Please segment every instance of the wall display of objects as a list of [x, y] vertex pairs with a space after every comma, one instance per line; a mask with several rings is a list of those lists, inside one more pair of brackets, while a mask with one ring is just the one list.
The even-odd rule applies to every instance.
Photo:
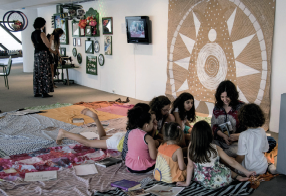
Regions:
[[72, 53], [75, 58], [77, 55], [77, 49], [75, 48], [73, 48]]
[[82, 62], [82, 56], [79, 52], [77, 55], [77, 60], [80, 65]]
[[100, 46], [99, 41], [95, 40], [94, 43], [94, 51], [95, 53], [99, 53], [100, 49]]
[[105, 59], [104, 58], [103, 54], [100, 54], [98, 57], [98, 61], [100, 66], [103, 66], [104, 64]]

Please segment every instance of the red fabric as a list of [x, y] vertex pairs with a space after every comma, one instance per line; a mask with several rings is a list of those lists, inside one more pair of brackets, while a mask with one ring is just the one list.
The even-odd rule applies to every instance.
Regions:
[[113, 114], [125, 116], [127, 116], [127, 114], [128, 110], [133, 108], [135, 106], [133, 105], [122, 105], [114, 104], [111, 106], [100, 108], [97, 109], [97, 110], [110, 113]]

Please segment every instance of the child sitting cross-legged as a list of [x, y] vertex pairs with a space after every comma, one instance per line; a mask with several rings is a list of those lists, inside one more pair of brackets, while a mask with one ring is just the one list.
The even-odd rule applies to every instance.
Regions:
[[238, 143], [238, 150], [236, 160], [244, 167], [249, 170], [255, 171], [258, 174], [263, 174], [267, 171], [267, 167], [270, 173], [275, 174], [276, 172], [276, 168], [273, 164], [269, 162], [263, 154], [268, 151], [269, 147], [267, 137], [265, 131], [261, 126], [265, 123], [265, 118], [263, 112], [259, 106], [253, 103], [250, 104], [247, 104], [243, 106], [239, 112], [238, 117], [240, 123], [247, 127], [247, 130], [240, 133]]
[[169, 123], [165, 123], [163, 127], [163, 142], [158, 149], [158, 154], [155, 167], [153, 174], [154, 174], [154, 178], [158, 181], [163, 181], [169, 183], [181, 181], [185, 181], [186, 175], [186, 166], [184, 162], [183, 153], [182, 148], [178, 145], [183, 138], [183, 132], [180, 127], [178, 123], [171, 122]]
[[[191, 132], [191, 140], [188, 149], [188, 154], [187, 177], [186, 182], [177, 182], [177, 186], [189, 186], [191, 182], [192, 176], [194, 181], [196, 181], [202, 185], [206, 188], [210, 189], [214, 189], [222, 187], [227, 185], [231, 183], [233, 178], [239, 181], [247, 181], [249, 176], [255, 174], [255, 172], [247, 170], [243, 167], [236, 161], [232, 158], [227, 155], [218, 145], [212, 144], [213, 136], [211, 128], [209, 124], [205, 121], [198, 121], [194, 126]], [[243, 177], [233, 172], [227, 167], [219, 162], [220, 158], [232, 167], [244, 173], [248, 177]]]

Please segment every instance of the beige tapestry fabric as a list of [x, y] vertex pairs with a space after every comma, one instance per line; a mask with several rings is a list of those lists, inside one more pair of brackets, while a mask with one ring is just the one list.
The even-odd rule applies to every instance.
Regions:
[[189, 92], [194, 96], [196, 111], [211, 116], [215, 101], [214, 96], [215, 91], [220, 82], [226, 80], [230, 80], [236, 85], [239, 92], [239, 99], [244, 102], [258, 104], [264, 111], [267, 119], [264, 127], [267, 131], [269, 123], [270, 95], [271, 57], [275, 9], [275, 0], [169, 0], [168, 13], [168, 39], [167, 37], [168, 56], [166, 94], [172, 101], [183, 92]]

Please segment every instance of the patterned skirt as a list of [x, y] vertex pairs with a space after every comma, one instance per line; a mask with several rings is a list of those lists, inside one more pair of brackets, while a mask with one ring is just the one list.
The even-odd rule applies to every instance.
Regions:
[[47, 93], [54, 92], [52, 77], [51, 73], [51, 69], [49, 59], [49, 55], [47, 51], [41, 51], [38, 53], [34, 54], [34, 63], [33, 82], [33, 86], [34, 94], [43, 94]]

